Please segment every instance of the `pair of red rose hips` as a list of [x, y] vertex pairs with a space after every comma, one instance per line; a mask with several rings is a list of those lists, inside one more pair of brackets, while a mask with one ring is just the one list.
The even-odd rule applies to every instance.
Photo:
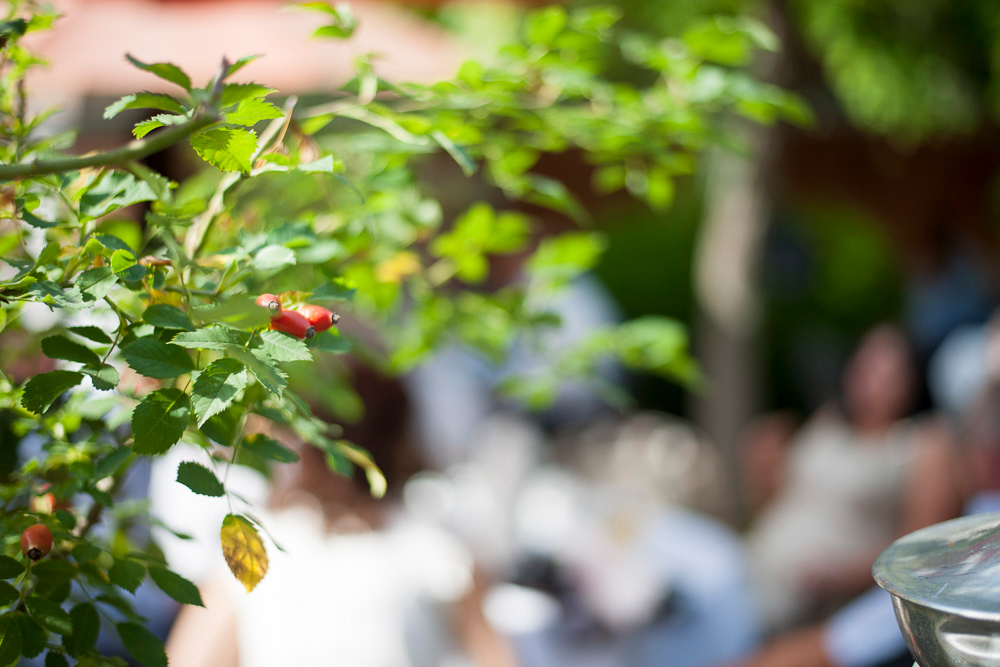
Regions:
[[269, 309], [271, 320], [270, 329], [288, 333], [300, 339], [312, 338], [315, 334], [329, 329], [339, 321], [339, 315], [323, 307], [310, 304], [303, 305], [294, 310], [283, 310], [279, 299], [275, 294], [265, 293], [257, 297], [256, 304]]

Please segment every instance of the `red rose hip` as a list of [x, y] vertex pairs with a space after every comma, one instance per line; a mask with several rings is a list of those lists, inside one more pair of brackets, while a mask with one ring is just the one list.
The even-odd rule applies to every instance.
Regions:
[[280, 316], [282, 312], [281, 304], [279, 299], [275, 294], [265, 293], [258, 296], [255, 300], [256, 304], [269, 310], [271, 318], [274, 319]]
[[53, 537], [49, 528], [42, 524], [35, 524], [26, 529], [22, 534], [21, 539], [21, 545], [23, 553], [32, 561], [36, 561], [50, 553], [53, 545]]
[[323, 307], [316, 305], [308, 304], [300, 307], [296, 310], [305, 317], [318, 333], [328, 330], [338, 322], [340, 318], [339, 315]]
[[295, 311], [283, 311], [280, 316], [272, 320], [270, 326], [271, 329], [288, 333], [300, 339], [311, 338], [315, 335], [316, 330], [304, 316]]

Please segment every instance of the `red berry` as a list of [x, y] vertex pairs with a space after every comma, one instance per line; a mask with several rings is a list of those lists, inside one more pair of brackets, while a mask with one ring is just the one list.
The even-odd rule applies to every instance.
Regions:
[[24, 530], [21, 537], [21, 545], [23, 553], [32, 561], [36, 561], [48, 554], [51, 550], [53, 545], [53, 537], [49, 528], [42, 524], [35, 524]]
[[282, 312], [281, 304], [279, 299], [275, 294], [265, 293], [257, 297], [255, 301], [257, 305], [267, 308], [270, 312], [271, 319], [274, 319], [280, 316]]
[[339, 315], [323, 307], [316, 305], [308, 304], [300, 307], [296, 310], [305, 317], [315, 329], [318, 332], [326, 331], [339, 322]]
[[270, 325], [270, 329], [286, 332], [301, 339], [306, 338], [311, 338], [315, 335], [316, 330], [304, 316], [295, 311], [283, 311], [280, 316], [272, 320]]

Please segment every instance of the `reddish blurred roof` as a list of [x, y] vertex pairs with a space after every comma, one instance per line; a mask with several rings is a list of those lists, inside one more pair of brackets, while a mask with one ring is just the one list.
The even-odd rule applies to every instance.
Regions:
[[171, 85], [130, 66], [123, 56], [128, 53], [145, 62], [169, 61], [183, 68], [197, 85], [204, 85], [214, 74], [224, 54], [231, 61], [250, 54], [264, 54], [235, 76], [237, 80], [253, 80], [279, 89], [285, 93], [317, 92], [335, 87], [352, 76], [355, 57], [367, 53], [377, 53], [376, 72], [391, 80], [428, 81], [450, 76], [462, 58], [458, 45], [442, 30], [401, 7], [374, 1], [351, 3], [360, 25], [351, 40], [311, 39], [312, 31], [324, 23], [322, 14], [286, 9], [282, 0], [204, 0], [196, 2], [158, 2], [151, 0], [57, 0], [55, 4], [63, 15], [52, 30], [32, 36], [33, 46], [51, 65], [34, 73], [29, 83], [33, 94], [50, 100], [78, 98], [89, 95], [116, 96], [139, 90], [170, 90]]

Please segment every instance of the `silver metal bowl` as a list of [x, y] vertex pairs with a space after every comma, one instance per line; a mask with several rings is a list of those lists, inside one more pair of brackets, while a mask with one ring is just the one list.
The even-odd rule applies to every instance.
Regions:
[[910, 649], [921, 667], [1000, 667], [1000, 512], [966, 517], [942, 523], [917, 531], [897, 540], [880, 555], [872, 568], [876, 583], [892, 595], [897, 621]]

